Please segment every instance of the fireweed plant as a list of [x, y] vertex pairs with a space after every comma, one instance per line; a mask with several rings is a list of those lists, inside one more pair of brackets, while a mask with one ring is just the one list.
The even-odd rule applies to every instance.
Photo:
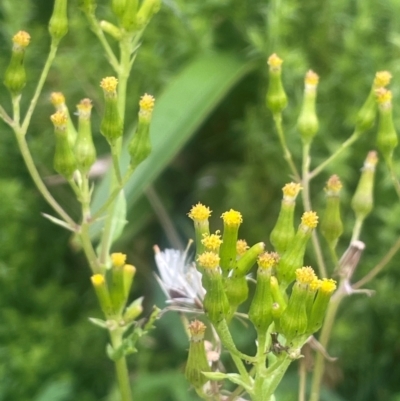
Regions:
[[[299, 359], [301, 364], [303, 344], [312, 343], [318, 350], [313, 375], [310, 401], [318, 401], [327, 345], [338, 306], [345, 296], [358, 292], [370, 292], [361, 288], [380, 271], [400, 248], [399, 240], [376, 267], [357, 283], [350, 283], [365, 245], [359, 239], [363, 221], [373, 208], [373, 187], [377, 153], [372, 150], [366, 157], [359, 183], [351, 203], [355, 216], [353, 234], [348, 249], [340, 258], [335, 248], [343, 231], [340, 213], [340, 192], [342, 185], [338, 176], [331, 176], [326, 185], [326, 209], [320, 218], [312, 208], [309, 191], [310, 181], [372, 126], [379, 112], [377, 144], [390, 173], [396, 191], [400, 198], [400, 186], [393, 169], [392, 154], [398, 142], [392, 119], [391, 91], [385, 89], [391, 78], [389, 72], [378, 72], [366, 101], [359, 113], [354, 133], [335, 153], [313, 170], [310, 170], [310, 150], [313, 138], [318, 130], [318, 120], [315, 109], [318, 77], [312, 70], [306, 74], [303, 104], [297, 127], [303, 143], [303, 163], [299, 172], [287, 147], [282, 122], [282, 112], [288, 103], [281, 79], [281, 59], [275, 54], [269, 58], [269, 86], [266, 98], [267, 107], [272, 113], [284, 156], [293, 174], [293, 182], [284, 185], [281, 208], [276, 224], [270, 234], [271, 250], [266, 250], [263, 241], [250, 246], [238, 234], [242, 219], [241, 213], [232, 209], [222, 214], [223, 230], [211, 233], [209, 226], [210, 208], [198, 202], [187, 215], [194, 221], [196, 253], [193, 263], [188, 257], [188, 252], [155, 249], [155, 256], [160, 275], [157, 279], [168, 298], [166, 310], [180, 311], [189, 337], [189, 349], [185, 375], [199, 396], [206, 400], [228, 400], [243, 399], [275, 401], [274, 394], [289, 365]], [[30, 123], [45, 81], [62, 39], [68, 31], [67, 0], [55, 0], [54, 10], [48, 26], [52, 45], [27, 111], [21, 116], [20, 103], [26, 81], [24, 56], [31, 39], [27, 32], [21, 31], [14, 35], [11, 59], [4, 76], [4, 83], [11, 95], [11, 114], [0, 105], [0, 117], [13, 131], [23, 158], [35, 184], [57, 216], [43, 215], [54, 223], [74, 233], [79, 240], [92, 273], [91, 280], [105, 319], [90, 319], [92, 323], [108, 331], [110, 339], [106, 353], [114, 362], [122, 401], [132, 401], [126, 356], [135, 352], [137, 340], [153, 327], [154, 321], [162, 315], [157, 307], [146, 319], [138, 319], [142, 312], [142, 299], [128, 300], [137, 268], [127, 263], [125, 254], [111, 252], [117, 218], [118, 203], [123, 197], [123, 188], [138, 166], [151, 152], [149, 130], [155, 99], [146, 93], [141, 98], [136, 132], [127, 147], [130, 157], [129, 167], [123, 172], [119, 169], [124, 127], [127, 83], [143, 32], [160, 5], [160, 0], [110, 0], [110, 6], [117, 21], [116, 25], [96, 19], [96, 4], [94, 0], [80, 0], [80, 6], [91, 28], [103, 47], [107, 60], [115, 72], [115, 76], [104, 77], [100, 84], [104, 94], [104, 111], [99, 129], [109, 145], [112, 158], [113, 177], [108, 198], [100, 208], [93, 212], [91, 206], [94, 185], [89, 173], [96, 159], [91, 127], [91, 99], [83, 99], [77, 106], [77, 129], [72, 121], [63, 93], [55, 92], [50, 96], [56, 112], [49, 117], [54, 126], [55, 141], [54, 170], [66, 179], [81, 207], [80, 221], [73, 220], [53, 197], [41, 178], [31, 155], [26, 139]], [[247, 355], [238, 349], [230, 332], [230, 321], [239, 317], [255, 327], [257, 352], [253, 355]], [[327, 242], [336, 267], [338, 282], [328, 277], [317, 231], [317, 225]], [[304, 254], [310, 240], [316, 255], [318, 276], [312, 267], [303, 265]], [[238, 372], [226, 373], [219, 358], [222, 351], [229, 352]], [[103, 225], [102, 235], [96, 249], [90, 238], [89, 229], [95, 222]], [[300, 193], [303, 199], [304, 211], [297, 229], [294, 220], [296, 199]], [[249, 284], [253, 281], [256, 288], [245, 312], [238, 308], [250, 297]], [[305, 374], [301, 374], [299, 399], [305, 400]], [[105, 33], [119, 43], [119, 56], [114, 53]], [[228, 391], [219, 383], [226, 380], [237, 387]], [[255, 280], [248, 276], [254, 264], [258, 266]], [[322, 327], [319, 343], [312, 336]], [[199, 317], [189, 323], [187, 315]]]

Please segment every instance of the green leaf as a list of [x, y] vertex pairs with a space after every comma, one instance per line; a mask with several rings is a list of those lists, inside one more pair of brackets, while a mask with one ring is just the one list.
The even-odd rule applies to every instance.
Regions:
[[[152, 153], [137, 169], [125, 188], [128, 209], [132, 208], [144, 192], [147, 186], [151, 184], [176, 155], [212, 111], [237, 82], [256, 66], [253, 61], [242, 60], [230, 54], [223, 54], [213, 53], [200, 56], [180, 72], [160, 96], [156, 98], [156, 104], [152, 120], [150, 132], [152, 144]], [[97, 211], [108, 197], [109, 190], [110, 174], [108, 174], [97, 188], [93, 199], [92, 210]], [[125, 151], [121, 157], [122, 172], [127, 168], [129, 161], [129, 155]], [[100, 224], [92, 226], [91, 234], [92, 238], [97, 238], [100, 232]]]

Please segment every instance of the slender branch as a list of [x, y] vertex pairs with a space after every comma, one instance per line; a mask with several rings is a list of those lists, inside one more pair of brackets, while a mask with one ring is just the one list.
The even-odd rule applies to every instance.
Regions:
[[13, 121], [11, 117], [10, 117], [1, 105], [0, 106], [0, 118], [7, 124], [11, 127], [13, 126]]
[[370, 281], [378, 274], [382, 271], [382, 270], [392, 259], [395, 255], [400, 249], [400, 237], [393, 245], [388, 252], [372, 270], [365, 276], [357, 282], [352, 286], [355, 290], [363, 286]]
[[306, 385], [307, 371], [305, 358], [304, 358], [300, 360], [299, 365], [299, 388], [298, 401], [305, 401], [306, 399]]
[[297, 181], [300, 182], [301, 178], [293, 161], [292, 155], [287, 145], [282, 126], [282, 116], [279, 112], [279, 114], [274, 114], [273, 117], [277, 131], [279, 140], [284, 154], [284, 157], [290, 168], [292, 173]]
[[316, 177], [319, 173], [323, 171], [327, 165], [328, 165], [333, 161], [349, 147], [359, 138], [362, 133], [362, 132], [355, 130], [351, 136], [344, 142], [343, 142], [337, 150], [329, 157], [317, 167], [309, 174], [309, 179], [311, 180]]
[[22, 124], [21, 131], [25, 136], [28, 129], [30, 122], [32, 116], [36, 106], [39, 97], [48, 74], [50, 68], [53, 62], [57, 52], [58, 46], [58, 41], [52, 40], [50, 47], [50, 51], [47, 58], [37, 85], [35, 91], [34, 95], [30, 103], [29, 107]]
[[93, 274], [103, 273], [103, 270], [97, 256], [90, 238], [89, 231], [89, 225], [85, 222], [83, 222], [81, 227], [80, 238], [82, 245], [83, 249]]

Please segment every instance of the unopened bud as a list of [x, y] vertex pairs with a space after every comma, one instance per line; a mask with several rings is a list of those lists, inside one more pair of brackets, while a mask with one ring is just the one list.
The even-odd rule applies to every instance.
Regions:
[[29, 44], [30, 40], [30, 36], [27, 32], [23, 31], [19, 31], [13, 38], [13, 45], [11, 57], [10, 62], [6, 70], [4, 79], [4, 83], [12, 95], [16, 96], [20, 94], [26, 83], [26, 74], [24, 65], [24, 61], [25, 49]]
[[142, 304], [143, 300], [143, 297], [140, 297], [132, 302], [125, 310], [125, 311], [123, 315], [123, 319], [125, 323], [128, 323], [136, 319], [143, 312], [143, 308]]
[[82, 11], [88, 14], [93, 14], [96, 8], [97, 4], [96, 5], [96, 0], [79, 0], [78, 3], [79, 6]]
[[138, 28], [142, 29], [143, 28], [149, 23], [154, 14], [158, 12], [161, 6], [161, 0], [144, 0], [141, 5], [137, 14], [137, 20]]
[[114, 14], [120, 19], [123, 17], [126, 5], [127, 0], [111, 0], [111, 7]]
[[319, 78], [317, 74], [310, 70], [306, 73], [305, 82], [304, 95], [302, 108], [297, 123], [297, 127], [301, 135], [303, 143], [309, 144], [317, 132], [319, 127], [318, 117], [317, 117], [315, 104], [316, 102], [317, 89]]
[[153, 96], [146, 94], [141, 97], [139, 104], [140, 108], [138, 118], [138, 123], [137, 130], [132, 139], [129, 145], [128, 149], [131, 159], [130, 163], [132, 168], [136, 167], [143, 161], [148, 157], [151, 152], [150, 129], [150, 125], [152, 114], [154, 107], [155, 100]]
[[122, 18], [122, 26], [124, 27], [126, 31], [130, 32], [136, 29], [138, 24], [137, 23], [138, 4], [138, 0], [125, 0], [126, 2], [125, 7]]
[[111, 301], [105, 278], [102, 274], [96, 274], [91, 277], [91, 280], [94, 288], [101, 308], [106, 317], [112, 316], [114, 312]]
[[266, 96], [266, 102], [267, 108], [271, 110], [273, 114], [277, 114], [281, 113], [286, 106], [288, 102], [287, 97], [282, 84], [281, 75], [281, 65], [283, 60], [279, 58], [276, 54], [272, 54], [268, 59], [269, 71], [269, 83]]
[[55, 0], [54, 4], [53, 13], [51, 18], [49, 22], [49, 32], [53, 40], [59, 41], [67, 34], [68, 30], [67, 6], [67, 0]]
[[246, 251], [238, 261], [237, 260], [236, 266], [232, 272], [232, 275], [236, 277], [244, 277], [254, 265], [258, 259], [259, 255], [263, 253], [265, 249], [265, 245], [263, 242], [259, 242]]
[[211, 215], [211, 210], [207, 207], [200, 203], [196, 204], [198, 205], [193, 206], [188, 214], [189, 218], [193, 220], [194, 224], [196, 240], [196, 253], [197, 255], [201, 254], [205, 251], [205, 247], [202, 241], [205, 235], [210, 235], [209, 228], [209, 218]]
[[357, 220], [364, 220], [371, 211], [373, 207], [373, 193], [375, 170], [378, 160], [376, 151], [369, 152], [364, 164], [359, 182], [356, 190], [351, 202], [351, 206], [356, 215]]

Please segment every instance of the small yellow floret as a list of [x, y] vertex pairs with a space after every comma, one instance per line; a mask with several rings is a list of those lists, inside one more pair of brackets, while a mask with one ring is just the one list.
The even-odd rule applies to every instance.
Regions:
[[270, 69], [279, 70], [283, 62], [283, 60], [282, 59], [278, 57], [276, 53], [273, 53], [268, 59], [268, 65], [272, 68]]
[[87, 113], [91, 111], [92, 107], [92, 102], [89, 98], [85, 98], [80, 101], [80, 103], [76, 106], [79, 112], [80, 111]]
[[52, 115], [51, 116], [50, 118], [56, 128], [65, 128], [67, 123], [67, 117], [66, 113], [61, 111], [58, 111]]
[[306, 226], [313, 229], [314, 228], [317, 226], [318, 222], [318, 218], [317, 213], [312, 211], [309, 211], [302, 214], [301, 223]]
[[242, 222], [243, 221], [241, 213], [232, 209], [228, 210], [230, 211], [224, 212], [221, 216], [221, 217], [223, 220], [225, 225], [230, 226], [239, 226]]
[[389, 84], [392, 77], [392, 75], [390, 72], [386, 71], [380, 71], [376, 73], [374, 80], [374, 84], [375, 88], [384, 87], [388, 85]]
[[207, 249], [215, 251], [219, 249], [221, 244], [222, 244], [221, 235], [219, 235], [219, 231], [218, 231], [214, 234], [203, 234], [203, 238], [201, 242]]
[[236, 244], [236, 252], [238, 256], [242, 256], [249, 248], [246, 241], [244, 240], [238, 240]]
[[367, 156], [364, 164], [364, 168], [368, 169], [375, 168], [376, 165], [378, 161], [378, 155], [376, 151], [370, 151]]
[[126, 261], [126, 254], [120, 253], [112, 253], [111, 256], [111, 261], [113, 266], [116, 267], [120, 267], [124, 265]]
[[198, 256], [197, 261], [203, 268], [207, 268], [211, 269], [215, 268], [219, 266], [220, 259], [218, 255], [216, 253], [212, 252], [204, 252]]
[[[189, 324], [188, 329], [192, 337], [196, 337], [191, 339], [197, 341], [198, 341], [204, 337], [204, 334], [206, 329], [206, 325], [202, 322], [198, 320], [194, 320]], [[197, 338], [200, 337], [202, 338]]]
[[392, 97], [392, 93], [391, 91], [384, 88], [379, 88], [375, 91], [378, 104], [381, 105], [391, 104]]
[[200, 203], [196, 204], [198, 205], [193, 206], [188, 214], [188, 215], [192, 220], [197, 221], [203, 221], [207, 220], [210, 216], [211, 214], [211, 210], [207, 207]]
[[112, 93], [116, 91], [116, 88], [118, 83], [118, 79], [112, 76], [111, 77], [107, 77], [103, 78], [100, 84], [100, 85], [105, 92]]
[[14, 44], [18, 45], [23, 48], [27, 47], [29, 45], [31, 37], [30, 36], [27, 32], [23, 31], [19, 31], [18, 33], [14, 35], [13, 39], [12, 39]]
[[91, 275], [91, 280], [93, 285], [96, 286], [100, 286], [104, 284], [105, 283], [105, 279], [103, 275], [101, 274], [96, 274], [92, 276]]
[[310, 266], [308, 266], [297, 269], [295, 273], [296, 275], [296, 279], [299, 283], [306, 284], [310, 284], [316, 279], [317, 279], [316, 275], [314, 271]]
[[310, 70], [306, 73], [305, 78], [305, 84], [307, 85], [311, 85], [315, 86], [317, 85], [319, 81], [319, 77], [316, 73], [311, 70]]
[[279, 259], [279, 257], [277, 253], [271, 252], [266, 252], [258, 256], [258, 258], [257, 262], [259, 267], [265, 269], [269, 269], [276, 265]]
[[146, 113], [147, 114], [151, 114], [154, 108], [155, 100], [156, 99], [152, 96], [146, 93], [141, 98], [139, 102], [140, 110], [140, 112]]
[[291, 183], [286, 184], [282, 189], [284, 196], [285, 199], [289, 198], [291, 199], [295, 199], [302, 188], [300, 184], [298, 183], [291, 182]]
[[327, 182], [325, 190], [328, 192], [332, 192], [339, 193], [342, 188], [342, 184], [338, 176], [336, 175], [332, 175]]
[[129, 272], [134, 273], [136, 272], [136, 267], [130, 264], [125, 264], [123, 268], [125, 272]]
[[323, 281], [319, 280], [316, 276], [313, 281], [312, 280], [310, 284], [309, 282], [309, 286], [310, 290], [315, 291], [317, 291], [320, 287], [322, 282]]
[[328, 294], [332, 293], [336, 288], [336, 281], [332, 279], [327, 279], [325, 278], [321, 281], [320, 290], [321, 291]]
[[58, 107], [65, 104], [65, 98], [62, 92], [52, 92], [51, 95], [50, 100], [54, 107]]

